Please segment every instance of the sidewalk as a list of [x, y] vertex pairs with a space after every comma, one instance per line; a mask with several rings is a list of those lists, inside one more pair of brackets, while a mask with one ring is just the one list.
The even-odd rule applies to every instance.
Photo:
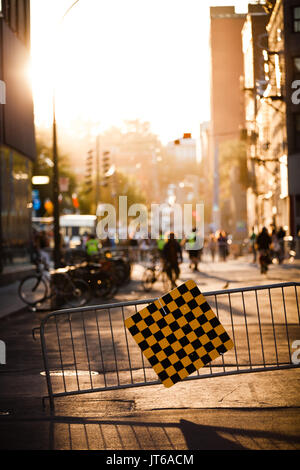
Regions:
[[[218, 262], [212, 263], [209, 255], [203, 256], [203, 262], [199, 263], [199, 273], [192, 273], [188, 266], [188, 261], [181, 266], [182, 279], [193, 278], [205, 291], [218, 289], [222, 289], [225, 285], [228, 287], [236, 287], [250, 285], [269, 284], [267, 283], [293, 281], [297, 282], [300, 278], [300, 260], [295, 260], [291, 265], [287, 262], [280, 266], [276, 265], [271, 265], [267, 277], [260, 274], [258, 266], [251, 263], [252, 257], [251, 255], [239, 257], [238, 259], [230, 259], [226, 262]], [[19, 299], [18, 292], [19, 280], [4, 286], [0, 286], [0, 318], [4, 317], [22, 310], [26, 305]], [[129, 292], [124, 295], [124, 290], [117, 296], [123, 301], [125, 296], [127, 300], [145, 295], [139, 282], [144, 268], [140, 265], [135, 265], [133, 281], [129, 287]], [[149, 297], [156, 294], [152, 292]]]
[[14, 283], [1, 287], [0, 288], [0, 318], [4, 317], [17, 312], [26, 308], [26, 306], [19, 297], [18, 293], [19, 281], [15, 281]]
[[[1, 381], [0, 396], [0, 449], [42, 449], [65, 450], [72, 449], [107, 450], [163, 450], [276, 449], [300, 449], [300, 398], [299, 393], [300, 369], [230, 375], [223, 377], [215, 377], [179, 383], [173, 388], [167, 389], [160, 385], [129, 388], [57, 399], [55, 416], [50, 415], [48, 401], [43, 411], [41, 397], [47, 394], [45, 377], [41, 373], [44, 369], [39, 340], [33, 341], [31, 328], [38, 327], [43, 314], [36, 312], [29, 313], [18, 298], [18, 281], [8, 286], [0, 289], [1, 317], [19, 310], [21, 314], [9, 316], [9, 321], [0, 319], [1, 338], [7, 346], [7, 363], [0, 366]], [[270, 283], [299, 280], [299, 262], [281, 267], [272, 265], [268, 277], [260, 277], [259, 269], [246, 259], [231, 260], [226, 263], [211, 263], [208, 259], [199, 266], [201, 273], [191, 273], [188, 264], [182, 265], [182, 279], [194, 277], [197, 283], [207, 291], [222, 287], [228, 279], [231, 287], [237, 287], [248, 284]], [[145, 293], [140, 284], [141, 269], [134, 272], [134, 281], [118, 294], [118, 300], [152, 297], [162, 292]]]
[[25, 264], [23, 265], [8, 266], [4, 268], [4, 271], [0, 275], [0, 318], [2, 318], [13, 313], [15, 313], [23, 309], [27, 306], [20, 299], [18, 294], [18, 290], [19, 284], [21, 279], [30, 274], [34, 272], [35, 266], [32, 264]]

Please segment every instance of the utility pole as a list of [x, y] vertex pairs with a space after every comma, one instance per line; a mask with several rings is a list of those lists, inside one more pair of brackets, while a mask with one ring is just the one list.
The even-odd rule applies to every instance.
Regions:
[[[52, 183], [53, 205], [54, 231], [54, 251], [53, 255], [54, 261], [54, 265], [56, 269], [60, 267], [61, 263], [61, 253], [60, 226], [60, 222], [59, 217], [60, 213], [59, 200], [59, 169], [58, 162], [57, 139], [57, 132], [55, 107], [56, 89], [55, 90], [56, 85], [54, 81], [53, 92], [53, 121], [52, 125], [53, 133], [53, 143], [52, 141], [53, 149], [53, 179]], [[63, 21], [66, 16], [71, 10], [80, 0], [75, 0], [72, 5], [68, 8], [61, 19], [60, 26], [61, 26]]]
[[57, 142], [56, 122], [55, 107], [55, 100], [53, 100], [53, 179], [52, 183], [53, 199], [53, 207], [54, 229], [54, 265], [56, 269], [60, 267], [61, 261], [61, 253], [60, 246], [61, 244], [60, 235], [59, 206], [59, 176], [58, 165]]
[[98, 204], [100, 203], [100, 135], [98, 134], [96, 138], [96, 176], [95, 191], [95, 195], [96, 213], [97, 213]]

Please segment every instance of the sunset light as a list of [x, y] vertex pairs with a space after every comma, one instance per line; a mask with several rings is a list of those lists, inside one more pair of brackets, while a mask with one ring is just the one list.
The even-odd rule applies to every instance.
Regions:
[[213, 464], [222, 451], [231, 450], [222, 461], [257, 450], [300, 450], [300, 281], [300, 0], [0, 0], [0, 439], [0, 450], [15, 450], [66, 451], [69, 458], [79, 449], [85, 457], [96, 451], [98, 467], [117, 466], [140, 469], [168, 465], [186, 465], [201, 469], [210, 450]]
[[[49, 123], [51, 119], [51, 90], [56, 75], [57, 114], [62, 126], [67, 128], [75, 116], [95, 122], [101, 122], [104, 127], [120, 123], [125, 119], [139, 118], [150, 121], [154, 130], [165, 141], [185, 129], [198, 133], [200, 120], [209, 117], [209, 20], [208, 3], [190, 0], [183, 9], [181, 0], [153, 1], [149, 3], [136, 0], [103, 2], [98, 0], [81, 1], [72, 9], [59, 26], [60, 19], [71, 2], [54, 0], [50, 3], [32, 0], [32, 55], [36, 123]], [[55, 50], [58, 36], [60, 46]]]

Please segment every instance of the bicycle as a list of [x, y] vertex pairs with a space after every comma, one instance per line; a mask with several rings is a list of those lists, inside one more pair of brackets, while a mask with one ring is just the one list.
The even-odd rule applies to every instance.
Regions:
[[86, 305], [90, 298], [90, 287], [86, 282], [80, 279], [73, 278], [71, 274], [73, 267], [60, 268], [55, 270], [50, 271], [46, 268], [44, 263], [39, 260], [36, 263], [36, 273], [28, 276], [21, 280], [18, 290], [19, 296], [24, 303], [33, 308], [37, 308], [48, 300], [60, 301], [60, 303], [65, 304], [71, 307], [78, 307]]
[[118, 290], [118, 284], [110, 269], [110, 266], [105, 265], [105, 263], [95, 263], [86, 261], [76, 266], [74, 270], [71, 274], [72, 278], [81, 279], [87, 282], [92, 291], [97, 297], [106, 299], [114, 297]]
[[160, 264], [154, 264], [150, 267], [146, 267], [144, 272], [142, 276], [142, 284], [145, 291], [148, 292], [152, 290], [154, 283], [159, 282], [163, 283], [163, 288], [166, 292], [170, 290], [170, 286], [171, 284], [166, 272], [164, 266], [161, 262]]

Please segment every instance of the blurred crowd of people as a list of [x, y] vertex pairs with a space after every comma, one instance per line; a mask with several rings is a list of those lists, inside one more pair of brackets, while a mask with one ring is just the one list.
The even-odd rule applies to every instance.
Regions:
[[[164, 264], [165, 270], [172, 284], [172, 288], [176, 286], [176, 281], [179, 277], [180, 271], [179, 265], [183, 262], [183, 249], [185, 249], [189, 259], [189, 266], [192, 271], [195, 272], [199, 271], [198, 266], [202, 259], [203, 251], [203, 244], [199, 244], [199, 241], [197, 237], [197, 229], [195, 226], [188, 236], [180, 240], [176, 239], [174, 232], [165, 235], [161, 233], [156, 243], [160, 261]], [[218, 252], [219, 260], [226, 261], [229, 253], [228, 236], [223, 230], [216, 233], [210, 233], [208, 240], [205, 240], [205, 244], [209, 249], [213, 263], [215, 260], [216, 252]]]
[[[160, 260], [163, 264], [173, 286], [178, 278], [180, 273], [180, 264], [183, 260], [183, 250], [185, 250], [189, 261], [189, 267], [194, 272], [199, 271], [199, 264], [202, 260], [203, 250], [204, 246], [213, 263], [217, 261], [226, 262], [230, 253], [229, 247], [232, 247], [232, 239], [225, 231], [219, 230], [216, 232], [211, 231], [205, 238], [201, 247], [197, 235], [197, 229], [195, 226], [189, 235], [179, 240], [173, 232], [164, 233], [160, 232], [158, 239], [152, 239], [150, 235], [147, 239], [140, 239], [132, 233], [128, 239], [117, 242], [113, 237], [108, 237], [104, 240], [100, 241], [94, 233], [85, 233], [81, 238], [81, 243], [80, 247], [89, 257], [99, 253], [103, 249], [112, 249], [116, 246], [138, 248], [140, 260], [146, 259], [147, 251], [156, 251]], [[272, 226], [270, 232], [264, 226], [258, 234], [252, 227], [252, 231], [249, 237], [249, 246], [253, 257], [252, 262], [259, 265], [262, 273], [268, 272], [268, 265], [275, 259], [280, 265], [285, 257], [284, 237], [287, 235], [282, 226], [277, 230], [275, 226]], [[38, 253], [46, 265], [50, 265], [49, 242], [49, 237], [46, 231], [34, 231], [32, 246], [32, 253]]]

